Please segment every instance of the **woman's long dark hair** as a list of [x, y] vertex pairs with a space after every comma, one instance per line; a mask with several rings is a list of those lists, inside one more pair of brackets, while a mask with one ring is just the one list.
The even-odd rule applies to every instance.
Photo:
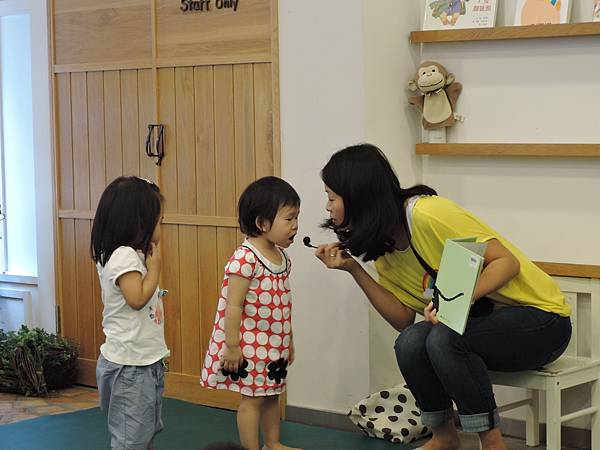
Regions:
[[386, 253], [394, 250], [395, 242], [393, 236], [401, 221], [405, 220], [405, 200], [416, 195], [437, 195], [435, 190], [425, 185], [416, 185], [407, 189], [401, 188], [399, 181], [387, 158], [379, 148], [370, 144], [361, 144], [345, 148], [333, 154], [321, 172], [321, 178], [329, 188], [343, 199], [344, 207], [344, 221], [336, 227], [329, 219], [322, 225], [335, 231], [341, 244], [355, 256], [361, 256], [364, 261], [374, 260]]
[[114, 251], [121, 246], [128, 246], [147, 254], [154, 230], [161, 217], [161, 207], [164, 199], [157, 185], [148, 180], [132, 176], [128, 177], [121, 176], [117, 178], [107, 186], [100, 199], [95, 215], [92, 228], [90, 250], [92, 259], [97, 263], [104, 266]]

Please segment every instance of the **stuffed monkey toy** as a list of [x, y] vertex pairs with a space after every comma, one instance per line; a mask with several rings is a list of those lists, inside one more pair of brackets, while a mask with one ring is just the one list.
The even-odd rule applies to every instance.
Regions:
[[419, 107], [422, 111], [423, 115], [422, 122], [424, 129], [429, 130], [437, 129], [451, 126], [455, 124], [454, 112], [457, 100], [462, 90], [462, 85], [455, 81], [454, 75], [449, 73], [441, 64], [430, 61], [425, 61], [419, 67], [415, 79], [409, 81], [408, 86], [411, 91], [420, 91], [419, 95], [409, 97], [409, 104]]

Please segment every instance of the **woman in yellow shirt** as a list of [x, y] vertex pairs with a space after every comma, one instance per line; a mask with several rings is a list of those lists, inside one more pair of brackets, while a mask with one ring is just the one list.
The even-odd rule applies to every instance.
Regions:
[[[349, 273], [381, 316], [400, 332], [395, 345], [397, 361], [404, 378], [420, 406], [423, 425], [432, 429], [434, 437], [423, 446], [423, 450], [452, 450], [460, 448], [459, 437], [453, 421], [452, 401], [456, 402], [463, 431], [479, 433], [484, 449], [506, 449], [498, 426], [499, 418], [488, 370], [515, 371], [538, 368], [558, 358], [566, 348], [571, 337], [570, 309], [556, 283], [535, 265], [517, 248], [473, 214], [449, 200], [438, 196], [432, 188], [420, 184], [403, 190], [385, 155], [374, 145], [362, 144], [343, 149], [333, 155], [321, 173], [328, 199], [326, 209], [331, 216], [325, 225], [336, 232], [339, 242], [318, 247], [315, 254], [329, 268], [342, 270]], [[483, 268], [474, 295], [474, 304], [463, 336], [438, 322], [430, 295], [446, 238], [473, 237], [480, 242], [487, 242]], [[376, 282], [351, 255], [374, 262], [380, 279]], [[415, 323], [416, 313], [422, 314], [426, 320]]]

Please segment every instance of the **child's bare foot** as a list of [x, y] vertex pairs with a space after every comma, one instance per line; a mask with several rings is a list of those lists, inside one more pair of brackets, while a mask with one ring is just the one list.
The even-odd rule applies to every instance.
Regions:
[[286, 446], [280, 443], [275, 443], [277, 444], [272, 444], [268, 446], [266, 445], [263, 446], [262, 450], [303, 450], [299, 448], [294, 448]]

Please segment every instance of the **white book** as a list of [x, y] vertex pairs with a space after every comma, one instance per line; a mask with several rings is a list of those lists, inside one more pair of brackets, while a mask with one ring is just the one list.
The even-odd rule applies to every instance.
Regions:
[[425, 14], [423, 30], [438, 30], [470, 28], [479, 28], [494, 27], [495, 23], [498, 0], [425, 0]]
[[600, 0], [593, 0], [593, 6], [592, 21], [595, 22], [600, 22]]
[[484, 262], [484, 254], [488, 243], [478, 243], [474, 238], [450, 239], [446, 240], [441, 259], [438, 274], [435, 282], [433, 302], [437, 310], [437, 316], [438, 320], [457, 332], [463, 334], [467, 323], [474, 293]]
[[572, 4], [574, 0], [518, 0], [515, 17], [515, 26], [525, 25], [554, 24], [569, 23]]

